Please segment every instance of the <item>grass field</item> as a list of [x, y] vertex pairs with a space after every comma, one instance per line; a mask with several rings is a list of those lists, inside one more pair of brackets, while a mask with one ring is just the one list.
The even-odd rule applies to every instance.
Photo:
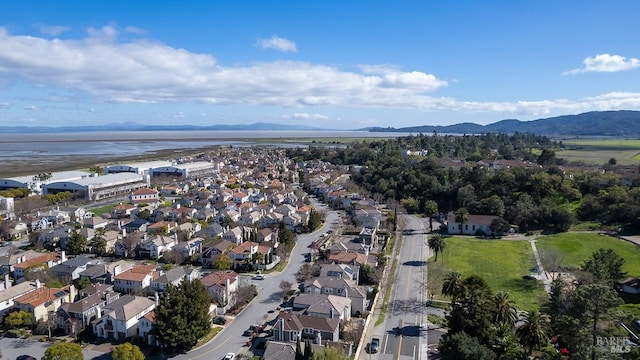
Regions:
[[562, 265], [564, 266], [577, 268], [595, 252], [600, 248], [612, 249], [618, 254], [625, 259], [623, 270], [627, 272], [629, 276], [640, 276], [640, 247], [626, 241], [605, 235], [600, 235], [596, 233], [563, 233], [554, 235], [539, 237], [537, 240], [537, 246], [542, 256], [544, 252], [553, 249], [558, 249], [563, 253], [564, 259]]
[[615, 158], [620, 165], [625, 165], [638, 164], [640, 161], [640, 140], [614, 139], [595, 140], [579, 139], [569, 139], [563, 141], [566, 150], [556, 152], [557, 157], [566, 159], [568, 161], [581, 161], [587, 164], [594, 164], [601, 165], [607, 163], [611, 158]]
[[[510, 295], [518, 309], [527, 310], [537, 308], [546, 297], [542, 284], [536, 281], [523, 279], [523, 277], [529, 274], [531, 268], [535, 267], [535, 262], [529, 241], [513, 240], [485, 240], [453, 237], [446, 239], [446, 249], [438, 258], [438, 263], [442, 263], [445, 272], [452, 270], [458, 271], [465, 277], [472, 275], [478, 275], [485, 279], [493, 291], [501, 290], [510, 292]], [[441, 281], [441, 279], [432, 279], [432, 269], [435, 278], [437, 264], [431, 258], [429, 262], [429, 281]]]

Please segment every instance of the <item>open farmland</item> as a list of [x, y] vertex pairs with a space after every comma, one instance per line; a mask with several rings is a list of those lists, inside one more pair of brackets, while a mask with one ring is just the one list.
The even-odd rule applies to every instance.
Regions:
[[586, 164], [601, 165], [607, 163], [611, 158], [615, 158], [618, 164], [625, 165], [640, 164], [640, 140], [614, 139], [593, 140], [579, 139], [562, 140], [566, 150], [560, 150], [556, 152], [556, 156], [565, 159], [570, 162], [580, 161]]

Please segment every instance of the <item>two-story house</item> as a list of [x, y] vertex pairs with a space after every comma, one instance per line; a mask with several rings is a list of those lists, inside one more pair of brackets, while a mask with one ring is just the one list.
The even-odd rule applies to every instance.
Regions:
[[150, 264], [152, 265], [137, 265], [115, 276], [113, 282], [114, 286], [114, 290], [124, 293], [130, 294], [128, 293], [144, 294], [147, 289], [151, 284], [151, 281], [159, 277], [159, 273], [156, 269], [156, 265]]
[[108, 304], [101, 310], [102, 316], [92, 322], [93, 330], [97, 337], [106, 339], [119, 340], [124, 340], [131, 337], [140, 335], [139, 328], [140, 319], [156, 308], [156, 302], [145, 297], [129, 295], [125, 295]]
[[69, 303], [74, 301], [76, 296], [76, 289], [74, 285], [69, 285], [62, 288], [52, 288], [41, 286], [39, 280], [36, 280], [36, 289], [14, 299], [14, 306], [20, 310], [30, 313], [36, 321], [47, 321], [50, 313], [55, 313], [63, 303]]
[[309, 294], [318, 294], [335, 295], [350, 298], [352, 315], [361, 314], [367, 309], [367, 302], [366, 293], [356, 286], [354, 281], [345, 279], [340, 277], [327, 276], [325, 277], [317, 277], [306, 281], [303, 285], [304, 293]]
[[235, 304], [235, 297], [238, 286], [238, 274], [233, 271], [216, 271], [202, 278], [201, 282], [214, 302], [218, 304], [218, 309], [225, 312]]
[[304, 315], [299, 315], [293, 312], [280, 312], [276, 320], [273, 328], [274, 340], [285, 342], [296, 342], [299, 338], [302, 342], [306, 339], [310, 339], [315, 342], [330, 341], [335, 341], [339, 340], [339, 326], [340, 320], [335, 318], [329, 318]]

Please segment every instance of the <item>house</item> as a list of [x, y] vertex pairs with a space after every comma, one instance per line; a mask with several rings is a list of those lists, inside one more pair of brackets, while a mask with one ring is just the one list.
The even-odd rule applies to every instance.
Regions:
[[159, 274], [156, 270], [156, 265], [137, 265], [113, 277], [114, 278], [114, 289], [117, 291], [128, 294], [133, 292], [139, 294], [143, 294], [146, 289], [150, 286], [152, 280], [158, 278]]
[[367, 309], [367, 302], [366, 293], [356, 286], [354, 281], [332, 276], [327, 276], [325, 277], [317, 277], [306, 281], [303, 285], [303, 292], [307, 294], [318, 294], [335, 295], [350, 298], [352, 315], [362, 314]]
[[165, 291], [170, 284], [176, 286], [178, 286], [183, 279], [191, 281], [199, 277], [199, 273], [196, 269], [190, 268], [185, 269], [184, 267], [176, 267], [172, 269], [167, 271], [163, 274], [157, 278], [152, 280], [150, 285], [152, 290], [156, 292], [161, 292]]
[[210, 238], [220, 237], [225, 233], [223, 232], [227, 231], [223, 226], [217, 223], [213, 223], [208, 226], [195, 233], [194, 235], [199, 237]]
[[69, 303], [74, 301], [76, 296], [76, 289], [74, 285], [69, 285], [62, 288], [52, 288], [41, 286], [39, 280], [36, 280], [36, 289], [14, 299], [14, 306], [20, 310], [27, 312], [33, 315], [36, 321], [42, 320], [47, 321], [50, 313], [55, 313], [63, 303]]
[[185, 258], [188, 259], [202, 252], [202, 244], [204, 239], [200, 238], [195, 238], [185, 242], [181, 242], [174, 246], [173, 250], [180, 252]]
[[179, 224], [178, 227], [177, 232], [182, 233], [187, 235], [185, 236], [189, 239], [193, 238], [196, 232], [200, 231], [202, 229], [202, 225], [198, 222], [186, 222], [182, 224]]
[[271, 242], [276, 240], [276, 236], [272, 230], [267, 228], [262, 228], [264, 229], [260, 229], [257, 233], [257, 241], [258, 243], [267, 242]]
[[141, 319], [155, 308], [156, 304], [154, 301], [144, 297], [129, 295], [125, 295], [106, 305], [102, 311], [103, 315], [92, 322], [93, 331], [96, 336], [100, 338], [115, 340], [123, 340], [135, 336], [139, 336], [139, 323]]
[[327, 258], [327, 261], [330, 263], [351, 265], [360, 267], [367, 264], [369, 259], [368, 255], [356, 252], [349, 251], [347, 252], [331, 252]]
[[148, 227], [150, 223], [149, 221], [141, 218], [138, 218], [134, 220], [121, 225], [123, 226], [120, 227], [126, 231], [126, 233], [142, 232], [146, 232]]
[[154, 330], [155, 319], [156, 315], [156, 311], [152, 310], [140, 319], [138, 324], [139, 330], [139, 335], [147, 345], [156, 346], [160, 346], [161, 343], [159, 338]]
[[205, 266], [211, 264], [217, 256], [225, 254], [229, 250], [236, 246], [235, 243], [222, 239], [217, 239], [203, 246], [201, 255], [199, 256], [198, 261]]
[[341, 320], [349, 320], [351, 317], [351, 299], [342, 296], [319, 294], [308, 294], [304, 293], [295, 297], [293, 303], [293, 310], [305, 310], [305, 315], [329, 318], [335, 318]]
[[135, 205], [129, 204], [120, 204], [115, 206], [110, 210], [110, 214], [112, 218], [120, 219], [121, 218], [125, 218], [131, 216], [132, 211], [137, 208]]
[[101, 217], [91, 217], [89, 218], [84, 218], [83, 220], [83, 224], [85, 228], [94, 229], [94, 230], [102, 228], [104, 228], [111, 222], [107, 219], [105, 219]]
[[165, 236], [159, 235], [145, 239], [142, 242], [138, 251], [140, 257], [145, 257], [154, 259], [162, 257], [164, 253], [173, 249], [178, 243], [177, 234], [173, 234], [172, 236]]
[[491, 223], [500, 217], [489, 215], [467, 215], [467, 220], [462, 224], [456, 222], [456, 215], [449, 215], [447, 219], [447, 229], [449, 234], [479, 235], [477, 234], [486, 235], [493, 235], [491, 228]]
[[50, 268], [67, 260], [64, 250], [60, 253], [54, 252], [45, 253], [14, 265], [14, 279], [18, 282], [22, 281], [26, 273], [35, 273], [39, 271], [45, 271]]
[[201, 282], [214, 302], [216, 302], [223, 311], [225, 311], [235, 304], [235, 296], [238, 286], [238, 274], [233, 271], [216, 271], [202, 278]]
[[70, 303], [65, 303], [60, 306], [57, 311], [58, 327], [64, 329], [66, 334], [77, 334], [88, 327], [92, 321], [98, 318], [100, 310], [112, 302], [118, 299], [120, 295], [112, 290], [97, 290], [85, 296], [81, 296], [80, 300]]
[[262, 357], [263, 360], [296, 360], [296, 345], [292, 343], [285, 343], [274, 341], [268, 341], [265, 348], [264, 353]]
[[42, 244], [43, 246], [48, 248], [61, 247], [62, 245], [67, 243], [74, 230], [71, 226], [62, 226], [40, 234], [38, 237], [38, 243]]
[[244, 239], [243, 238], [244, 235], [243, 228], [237, 226], [229, 230], [222, 235], [222, 238], [231, 242], [232, 242], [237, 245], [240, 245]]
[[61, 279], [74, 280], [78, 279], [81, 273], [86, 270], [87, 266], [94, 260], [85, 256], [77, 256], [72, 258], [71, 258], [64, 262], [56, 265], [50, 268], [49, 271], [51, 274]]
[[290, 342], [294, 342], [298, 340], [310, 339], [317, 343], [327, 340], [331, 341], [335, 341], [339, 340], [339, 326], [340, 320], [333, 318], [327, 318], [304, 315], [299, 315], [293, 312], [280, 312], [275, 322], [273, 329], [273, 336], [275, 341]]
[[249, 241], [245, 241], [227, 252], [228, 256], [232, 260], [234, 269], [240, 267], [247, 262], [251, 263], [253, 259], [253, 255], [258, 252], [259, 243]]
[[14, 301], [18, 298], [33, 291], [37, 290], [37, 286], [40, 286], [40, 283], [33, 282], [29, 281], [25, 281], [16, 285], [12, 285], [8, 277], [9, 276], [5, 276], [4, 289], [0, 290], [0, 315], [4, 315], [10, 311], [14, 306]]
[[0, 257], [0, 272], [14, 272], [14, 265], [42, 256], [42, 253], [31, 250], [26, 251], [20, 251], [14, 254], [9, 253]]
[[343, 264], [322, 264], [320, 272], [320, 277], [327, 276], [332, 276], [342, 278], [353, 281], [357, 285], [359, 282], [358, 278], [359, 272], [359, 267], [351, 265]]
[[628, 294], [640, 294], [640, 279], [639, 279], [635, 277], [629, 277], [621, 282], [621, 291]]
[[159, 193], [157, 190], [148, 188], [141, 188], [136, 190], [135, 190], [130, 194], [129, 198], [132, 205], [147, 204], [154, 204], [160, 202]]
[[152, 224], [147, 227], [147, 231], [153, 234], [168, 233], [175, 231], [178, 225], [176, 222], [172, 221], [159, 221], [157, 222]]

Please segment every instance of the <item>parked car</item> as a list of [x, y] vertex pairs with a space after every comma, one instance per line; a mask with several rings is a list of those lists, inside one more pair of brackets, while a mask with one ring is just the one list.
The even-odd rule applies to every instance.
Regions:
[[264, 280], [265, 278], [265, 276], [261, 274], [258, 274], [254, 275], [252, 279], [255, 280]]
[[227, 319], [221, 316], [218, 316], [214, 318], [212, 322], [215, 324], [220, 325], [225, 325], [227, 321]]
[[224, 360], [233, 360], [235, 358], [235, 354], [233, 353], [227, 353], [223, 359]]
[[380, 340], [377, 338], [372, 338], [370, 346], [370, 352], [373, 353], [377, 353], [379, 349]]

